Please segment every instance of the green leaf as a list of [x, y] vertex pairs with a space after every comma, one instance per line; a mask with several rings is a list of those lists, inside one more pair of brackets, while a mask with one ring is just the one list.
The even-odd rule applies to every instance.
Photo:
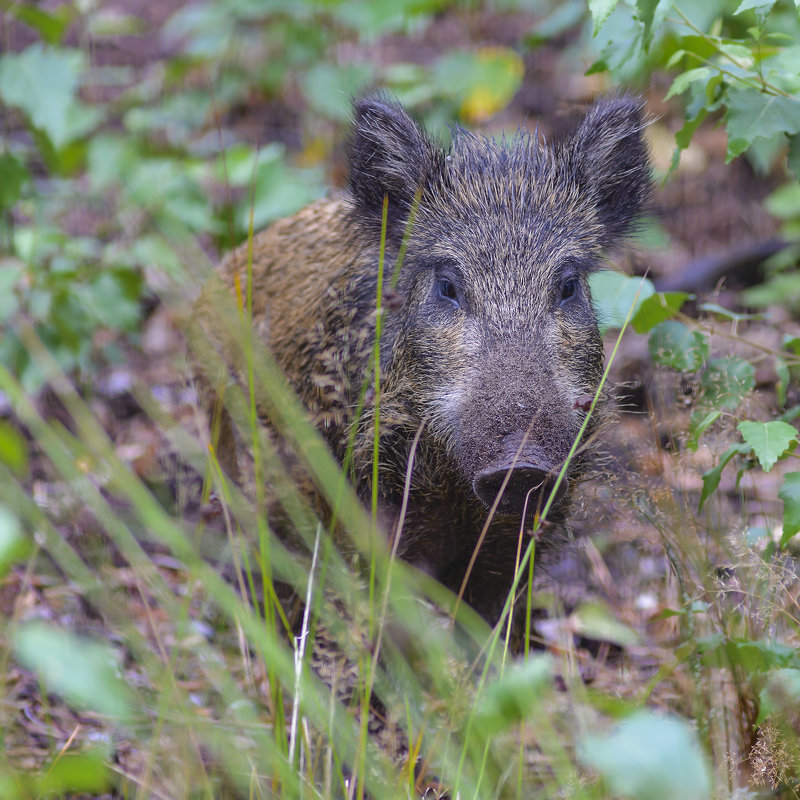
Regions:
[[768, 675], [766, 682], [759, 695], [759, 714], [756, 722], [759, 724], [769, 717], [786, 712], [794, 715], [800, 704], [800, 670], [791, 668], [783, 668], [774, 671]]
[[593, 22], [593, 36], [596, 36], [618, 3], [618, 0], [589, 0], [588, 3]]
[[702, 410], [698, 409], [692, 416], [689, 429], [690, 437], [687, 443], [687, 448], [693, 452], [697, 450], [699, 439], [706, 430], [720, 417], [722, 412], [715, 410], [708, 412], [703, 415]]
[[583, 21], [585, 12], [585, 8], [582, 3], [564, 3], [551, 6], [552, 10], [536, 22], [534, 29], [525, 37], [524, 44], [528, 47], [532, 48], [559, 36]]
[[680, 61], [687, 55], [687, 51], [683, 49], [677, 48], [672, 54], [664, 65], [667, 70], [671, 70], [672, 68], [677, 66]]
[[6, 465], [18, 476], [22, 476], [27, 472], [28, 456], [27, 446], [23, 437], [13, 425], [6, 421], [0, 421], [0, 462]]
[[783, 337], [782, 344], [782, 348], [796, 355], [800, 355], [800, 337], [789, 335], [788, 334]]
[[166, 41], [173, 43], [182, 41], [182, 52], [195, 58], [208, 61], [223, 58], [223, 54], [231, 45], [231, 40], [235, 33], [237, 21], [235, 15], [231, 13], [229, 8], [210, 3], [197, 3], [182, 6], [162, 27], [161, 34]]
[[740, 358], [734, 356], [710, 360], [701, 377], [702, 401], [706, 404], [731, 411], [735, 411], [745, 397], [755, 386], [755, 369], [751, 363]]
[[676, 147], [673, 153], [668, 172], [667, 177], [672, 175], [678, 167], [680, 162], [681, 151], [688, 148], [697, 129], [706, 117], [709, 112], [704, 108], [700, 108], [696, 115], [692, 117], [687, 113], [687, 117], [681, 129], [676, 132], [675, 137]]
[[584, 74], [588, 76], [605, 72], [609, 71], [609, 66], [605, 59], [601, 58], [593, 62], [589, 67]]
[[760, 24], [764, 22], [778, 0], [743, 0], [734, 13], [737, 15], [749, 10], [754, 10], [759, 20]]
[[43, 622], [37, 621], [25, 624], [18, 629], [14, 638], [14, 646], [17, 657], [22, 664], [38, 674], [48, 691], [62, 695], [69, 703], [79, 708], [88, 708], [123, 722], [130, 719], [132, 714], [131, 694], [121, 677], [118, 663], [112, 651], [107, 645], [92, 641]]
[[285, 147], [281, 143], [272, 142], [256, 150], [256, 149], [244, 143], [236, 143], [219, 156], [214, 166], [214, 176], [217, 181], [238, 187], [250, 187], [259, 170], [264, 168], [264, 165], [270, 165], [270, 169], [281, 168], [285, 165], [286, 157]]
[[259, 163], [256, 173], [255, 184], [252, 200], [247, 196], [237, 205], [235, 218], [241, 231], [247, 231], [252, 211], [255, 229], [259, 229], [272, 221], [289, 215], [302, 208], [321, 195], [324, 190], [322, 177], [318, 170], [310, 169], [293, 169], [287, 166], [282, 159], [268, 160]]
[[124, 116], [124, 127], [132, 134], [149, 134], [164, 138], [170, 144], [174, 146], [187, 145], [192, 138], [203, 128], [212, 112], [212, 98], [205, 92], [187, 90], [176, 94], [167, 95], [157, 106], [137, 106], [128, 110]]
[[589, 281], [593, 304], [601, 334], [613, 328], [621, 328], [630, 314], [631, 318], [636, 315], [641, 303], [656, 293], [651, 280], [639, 277], [630, 277], [618, 272], [609, 270], [602, 270], [590, 275]]
[[29, 174], [23, 163], [14, 156], [7, 153], [0, 155], [0, 212], [11, 209], [19, 198], [22, 188], [29, 179]]
[[768, 195], [764, 203], [769, 213], [783, 220], [790, 220], [800, 215], [800, 182], [793, 180], [788, 180]]
[[[420, 16], [437, 12], [442, 9], [442, 0], [371, 0], [367, 4], [361, 0], [337, 0], [326, 5], [336, 9], [336, 18], [357, 31], [361, 40], [369, 40], [394, 30], [401, 30], [408, 27], [409, 23], [419, 20]], [[283, 0], [287, 9], [306, 5]], [[255, 2], [254, 7], [261, 9], [264, 3]], [[306, 24], [304, 32], [308, 35]]]
[[678, 616], [684, 616], [688, 613], [686, 609], [675, 609], [665, 608], [657, 614], [651, 617], [652, 620], [660, 620]]
[[117, 10], [97, 8], [87, 18], [87, 30], [93, 37], [130, 36], [141, 36], [146, 35], [147, 27], [145, 20], [138, 16], [123, 13]]
[[789, 446], [797, 442], [797, 431], [793, 426], [783, 421], [775, 420], [768, 422], [744, 421], [738, 424], [738, 428], [745, 442], [750, 445], [764, 470], [768, 472], [787, 450]]
[[764, 315], [760, 314], [751, 314], [734, 312], [716, 303], [706, 302], [698, 305], [698, 309], [707, 313], [716, 315], [735, 322], [750, 320], [764, 319]]
[[334, 120], [343, 121], [347, 119], [351, 108], [351, 98], [365, 85], [374, 80], [373, 69], [370, 65], [352, 62], [342, 65], [335, 65], [320, 61], [307, 72], [303, 81], [303, 91], [310, 106], [318, 113]]
[[764, 283], [752, 287], [743, 291], [740, 296], [744, 303], [748, 305], [761, 307], [775, 304], [784, 307], [791, 307], [800, 304], [800, 273], [794, 272], [776, 274]]
[[86, 752], [60, 754], [48, 768], [36, 784], [38, 797], [62, 796], [66, 793], [96, 796], [105, 794], [112, 784], [112, 773], [107, 764], [108, 756], [100, 747]]
[[754, 53], [752, 49], [738, 40], [723, 39], [719, 39], [717, 45], [720, 52], [732, 60], [740, 62], [739, 67], [748, 67], [752, 65], [754, 57]]
[[695, 645], [704, 665], [724, 669], [740, 666], [749, 674], [768, 671], [776, 668], [797, 667], [800, 657], [796, 648], [769, 640], [754, 640], [743, 638], [727, 638], [719, 633], [696, 639]]
[[609, 734], [601, 736], [593, 735], [586, 736], [579, 751], [582, 761], [602, 775], [614, 795], [629, 797], [638, 800], [708, 800], [711, 793], [710, 773], [695, 733], [688, 723], [675, 717], [658, 715], [648, 711], [639, 711], [626, 719]]
[[778, 497], [782, 500], [784, 505], [783, 520], [783, 530], [779, 547], [784, 548], [792, 537], [800, 531], [800, 472], [793, 472], [785, 475], [784, 483], [778, 493]]
[[30, 3], [13, 3], [3, 10], [9, 13], [19, 21], [26, 24], [38, 32], [45, 41], [51, 44], [56, 44], [60, 42], [68, 26], [78, 14], [78, 8], [73, 3], [66, 3], [48, 11], [43, 10], [41, 6]]
[[28, 558], [32, 550], [32, 542], [24, 533], [17, 518], [7, 507], [0, 505], [0, 577], [4, 576], [13, 565]]
[[518, 90], [524, 75], [524, 64], [519, 54], [509, 48], [495, 47], [484, 47], [474, 52], [455, 50], [447, 53], [438, 59], [432, 70], [432, 79], [438, 93], [457, 102], [459, 116], [473, 123], [482, 121], [506, 107]]
[[636, 5], [637, 12], [636, 16], [643, 26], [643, 47], [645, 51], [649, 49], [652, 39], [653, 30], [658, 28], [662, 24], [667, 12], [672, 5], [671, 0], [637, 0]]
[[141, 276], [133, 270], [113, 270], [109, 269], [102, 272], [95, 280], [83, 287], [79, 293], [85, 308], [99, 323], [113, 330], [135, 330], [141, 316], [140, 298], [142, 286]]
[[0, 98], [7, 105], [18, 107], [26, 113], [32, 125], [46, 133], [55, 148], [61, 148], [74, 139], [86, 134], [100, 119], [99, 111], [82, 104], [76, 95], [80, 77], [86, 67], [85, 56], [80, 50], [65, 48], [47, 48], [37, 41], [20, 53], [8, 53], [0, 57]]
[[797, 134], [800, 130], [800, 102], [797, 98], [766, 94], [752, 88], [737, 88], [729, 89], [726, 99], [726, 118], [728, 138], [727, 162], [744, 152], [756, 138], [769, 138], [777, 134]]
[[640, 334], [647, 333], [660, 323], [668, 319], [678, 312], [689, 297], [689, 293], [679, 292], [655, 293], [641, 302], [631, 322], [635, 331]]
[[703, 487], [700, 497], [698, 511], [702, 511], [703, 505], [711, 494], [718, 488], [721, 478], [722, 471], [729, 462], [737, 455], [743, 455], [750, 452], [751, 448], [749, 445], [737, 443], [731, 446], [722, 457], [718, 465], [702, 475]]
[[682, 150], [688, 148], [695, 132], [700, 125], [705, 119], [708, 112], [705, 108], [701, 108], [695, 117], [691, 118], [687, 118], [680, 130], [676, 132], [675, 137], [677, 147]]
[[794, 405], [783, 412], [778, 418], [783, 421], [789, 423], [800, 417], [800, 405]]
[[[160, 157], [147, 159], [134, 159], [130, 164], [130, 173], [124, 176], [124, 185], [131, 201], [145, 209], [161, 223], [173, 225], [176, 221], [194, 231], [214, 232], [220, 223], [212, 216], [208, 197], [204, 195], [199, 186], [187, 173], [186, 166], [176, 160]], [[152, 191], [154, 186], [159, 186], [159, 192]]]
[[619, 621], [607, 606], [598, 602], [582, 604], [569, 618], [576, 633], [591, 639], [610, 642], [623, 647], [632, 646], [640, 643], [640, 638], [634, 630]]
[[706, 82], [712, 71], [709, 67], [698, 67], [681, 73], [674, 79], [672, 84], [665, 97], [666, 100], [672, 97], [683, 93], [690, 87], [692, 83], [699, 81]]
[[491, 734], [501, 732], [529, 717], [531, 712], [541, 701], [552, 685], [552, 664], [548, 655], [533, 656], [509, 666], [500, 677], [489, 684], [478, 706], [476, 717], [479, 726]]
[[704, 334], [698, 331], [693, 331], [681, 322], [670, 320], [658, 324], [650, 334], [648, 341], [649, 352], [654, 363], [679, 371], [688, 372], [693, 372], [699, 369], [709, 354], [709, 348], [707, 340]]

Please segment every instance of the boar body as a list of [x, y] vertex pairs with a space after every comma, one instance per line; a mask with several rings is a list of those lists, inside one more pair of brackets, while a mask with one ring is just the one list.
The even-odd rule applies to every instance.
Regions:
[[[402, 108], [379, 94], [355, 102], [347, 193], [318, 202], [258, 234], [252, 242], [252, 293], [255, 334], [267, 344], [340, 461], [352, 439], [355, 486], [365, 501], [371, 494], [374, 395], [369, 393], [360, 418], [354, 417], [365, 377], [369, 375], [376, 328], [376, 299], [382, 211], [387, 197], [384, 294], [386, 298], [380, 346], [380, 431], [379, 494], [382, 518], [391, 534], [396, 527], [405, 490], [408, 500], [398, 552], [457, 592], [492, 508], [496, 505], [472, 570], [465, 597], [484, 617], [494, 620], [511, 584], [519, 541], [553, 489], [603, 375], [603, 352], [586, 277], [633, 226], [650, 187], [640, 102], [621, 97], [599, 101], [571, 136], [553, 147], [524, 132], [510, 140], [494, 141], [456, 129], [451, 149], [440, 148]], [[247, 243], [227, 257], [219, 268], [226, 282], [244, 281], [249, 256]], [[563, 506], [573, 483], [586, 470], [586, 452], [580, 447], [556, 493], [554, 507]], [[408, 244], [395, 288], [389, 282], [406, 232]], [[416, 437], [412, 477], [406, 488], [407, 463]], [[585, 433], [591, 437], [599, 412]]]

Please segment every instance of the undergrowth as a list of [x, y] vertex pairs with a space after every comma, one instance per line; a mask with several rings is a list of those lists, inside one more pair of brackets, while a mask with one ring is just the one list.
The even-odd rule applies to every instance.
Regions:
[[[0, 708], [0, 793], [4, 797], [436, 797], [797, 797], [800, 778], [797, 534], [800, 530], [800, 470], [796, 470], [800, 329], [676, 293], [658, 293], [648, 281], [601, 272], [592, 286], [599, 315], [608, 328], [646, 337], [655, 377], [652, 435], [681, 408], [655, 473], [625, 482], [614, 504], [637, 522], [656, 566], [620, 608], [599, 597], [569, 607], [535, 581], [534, 541], [519, 554], [517, 591], [494, 630], [429, 578], [395, 559], [371, 509], [364, 509], [265, 349], [250, 334], [247, 285], [237, 300], [220, 290], [219, 315], [245, 376], [225, 390], [225, 407], [254, 455], [249, 486], [230, 480], [199, 407], [188, 425], [147, 386], [135, 381], [130, 393], [176, 463], [177, 477], [152, 476], [126, 459], [98, 418], [88, 386], [98, 363], [113, 363], [137, 337], [146, 304], [159, 302], [185, 316], [183, 302], [211, 272], [200, 246], [225, 248], [322, 192], [324, 147], [342, 114], [339, 90], [375, 78], [423, 113], [480, 122], [507, 104], [522, 81], [522, 58], [510, 47], [446, 52], [429, 65], [327, 64], [331, 47], [426, 25], [447, 3], [378, 4], [363, 18], [354, 3], [276, 3], [268, 13], [244, 3], [191, 5], [177, 15], [166, 32], [185, 44], [141, 80], [112, 70], [87, 79], [88, 51], [63, 43], [79, 7], [3, 6], [3, 21], [27, 24], [38, 40], [0, 56], [0, 99], [8, 116], [0, 167], [2, 230], [0, 388], [10, 410], [0, 429], [0, 590], [8, 615], [0, 627], [4, 686]], [[671, 92], [691, 95], [678, 145], [684, 150], [701, 120], [723, 109], [734, 157], [751, 147], [754, 163], [773, 164], [787, 135], [791, 168], [797, 143], [796, 83], [789, 80], [795, 52], [781, 37], [798, 35], [789, 3], [742, 3], [697, 21], [669, 3], [591, 3], [601, 51], [593, 69], [639, 79], [658, 65], [681, 69]], [[311, 111], [304, 157], [293, 162], [283, 145], [234, 144], [212, 119], [257, 93], [272, 100], [299, 88]], [[282, 471], [273, 440], [258, 422], [261, 408], [293, 446], [336, 521], [321, 519], [305, 493]], [[783, 250], [770, 280], [744, 297], [754, 308], [793, 303], [792, 247]], [[229, 367], [202, 335], [187, 334], [192, 355], [215, 387]], [[542, 35], [556, 36], [587, 18], [582, 2], [543, 14]], [[792, 238], [798, 211], [794, 179], [770, 200]], [[508, 651], [511, 605], [524, 606], [530, 622], [523, 655]], [[295, 535], [290, 541], [274, 536], [263, 491], [275, 491]], [[86, 15], [91, 36], [118, 35], [135, 19]], [[262, 52], [258, 24], [281, 54], [253, 81], [249, 70]], [[589, 540], [583, 547], [603, 574], [605, 545]], [[109, 102], [89, 101], [104, 83], [119, 90]], [[87, 217], [74, 220], [77, 196], [86, 199]], [[744, 125], [761, 111], [769, 126]], [[189, 501], [174, 502], [183, 481]], [[544, 625], [530, 611], [549, 609]], [[303, 38], [312, 20], [320, 36]]]

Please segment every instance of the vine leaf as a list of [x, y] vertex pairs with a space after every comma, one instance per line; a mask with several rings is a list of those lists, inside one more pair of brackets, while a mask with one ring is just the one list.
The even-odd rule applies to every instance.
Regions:
[[589, 0], [588, 3], [593, 22], [593, 36], [596, 36], [618, 3], [618, 0]]
[[725, 467], [737, 454], [742, 455], [750, 452], [751, 448], [748, 444], [736, 443], [730, 447], [722, 457], [718, 465], [712, 469], [703, 474], [702, 478], [703, 482], [703, 487], [700, 498], [698, 511], [701, 511], [705, 502], [712, 493], [718, 488], [720, 481], [722, 472]]
[[764, 471], [768, 472], [787, 450], [792, 445], [797, 445], [797, 431], [791, 424], [777, 420], [769, 422], [744, 421], [738, 424], [738, 428], [745, 442], [751, 447]]
[[769, 138], [776, 134], [783, 133], [791, 136], [800, 132], [800, 101], [796, 98], [763, 93], [751, 88], [733, 88], [728, 91], [726, 103], [727, 111], [728, 152], [726, 160], [729, 162], [745, 150], [758, 138]]
[[46, 133], [55, 148], [60, 148], [90, 131], [101, 119], [102, 115], [97, 108], [84, 105], [79, 99], [78, 90], [82, 75], [86, 68], [86, 57], [81, 51], [70, 48], [46, 48], [38, 41], [20, 53], [7, 53], [0, 57], [0, 99], [7, 105], [18, 107], [27, 114], [32, 125]]

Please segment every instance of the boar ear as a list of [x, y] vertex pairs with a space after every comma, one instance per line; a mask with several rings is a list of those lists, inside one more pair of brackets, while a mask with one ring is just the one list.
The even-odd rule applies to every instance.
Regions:
[[348, 187], [359, 216], [380, 227], [384, 195], [388, 195], [388, 232], [395, 237], [402, 236], [404, 226], [416, 193], [427, 183], [441, 156], [441, 152], [424, 131], [399, 104], [379, 93], [356, 99], [353, 109], [353, 130], [350, 142]]
[[599, 220], [604, 228], [603, 245], [609, 246], [630, 232], [647, 203], [651, 190], [651, 174], [648, 151], [644, 136], [643, 103], [625, 95], [599, 101], [588, 112], [567, 146], [570, 152], [570, 165], [580, 185], [589, 195], [590, 202], [595, 206]]

